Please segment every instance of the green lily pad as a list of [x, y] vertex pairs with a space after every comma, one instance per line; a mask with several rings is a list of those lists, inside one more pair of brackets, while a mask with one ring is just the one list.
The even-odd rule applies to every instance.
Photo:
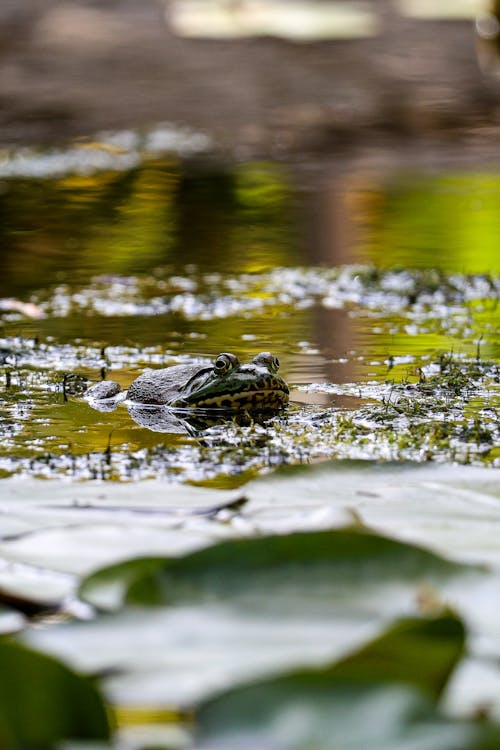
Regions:
[[187, 486], [171, 486], [149, 480], [140, 486], [92, 482], [73, 484], [24, 479], [1, 479], [0, 511], [3, 518], [0, 540], [0, 601], [13, 597], [44, 606], [56, 606], [74, 594], [77, 578], [101, 566], [136, 555], [154, 552], [161, 554], [182, 554], [211, 543], [220, 535], [229, 533], [226, 526], [217, 525], [212, 528], [208, 519], [220, 509], [231, 505], [238, 496], [236, 492], [204, 489]]
[[459, 568], [427, 551], [374, 534], [360, 528], [230, 540], [198, 551], [180, 558], [146, 558], [133, 560], [103, 569], [85, 579], [80, 590], [81, 597], [93, 605], [106, 609], [116, 608], [125, 602], [154, 605], [203, 599], [229, 601], [251, 604], [254, 598], [272, 595], [274, 602], [284, 597], [294, 597], [297, 592], [319, 587], [324, 601], [340, 595], [354, 581], [369, 580], [373, 586], [379, 580], [401, 579], [423, 581], [448, 574]]
[[[358, 529], [330, 531], [227, 541], [177, 559], [154, 558], [133, 560], [99, 571], [85, 580], [80, 593], [89, 603], [102, 609], [122, 610], [89, 622], [60, 624], [44, 630], [28, 630], [22, 638], [25, 642], [69, 661], [74, 667], [89, 673], [105, 672], [103, 685], [111, 702], [121, 705], [169, 705], [189, 707], [221, 688], [296, 666], [318, 664], [342, 658], [377, 635], [391, 620], [409, 614], [417, 614], [422, 608], [422, 592], [428, 587], [438, 592], [453, 584], [464, 587], [485, 574], [482, 570], [452, 563], [424, 550]], [[438, 593], [432, 607], [443, 609]]]
[[[44, 630], [27, 628], [24, 642], [67, 660], [72, 666], [89, 674], [103, 673], [102, 687], [113, 704], [189, 707], [224, 688], [300, 666], [322, 665], [360, 648], [396, 618], [454, 608], [466, 622], [471, 632], [469, 660], [487, 659], [499, 652], [500, 612], [496, 605], [499, 582], [498, 568], [464, 564], [467, 559], [493, 562], [496, 521], [500, 506], [495, 471], [441, 467], [399, 467], [347, 463], [279, 473], [246, 486], [247, 502], [207, 517], [179, 516], [177, 527], [163, 526], [161, 516], [150, 527], [134, 526], [127, 515], [114, 531], [108, 523], [78, 527], [64, 540], [64, 529], [46, 530], [44, 545], [36, 532], [23, 540], [30, 543], [28, 562], [78, 568], [77, 575], [94, 570], [84, 580], [79, 594], [95, 607], [117, 613], [88, 622], [54, 624]], [[451, 711], [459, 704], [464, 711], [479, 708], [468, 678], [459, 669], [449, 691]], [[134, 558], [98, 570], [98, 559], [123, 559], [140, 533], [143, 545], [157, 538], [158, 548], [151, 544], [150, 552], [165, 551], [160, 557]], [[6, 543], [3, 551], [21, 562], [28, 551], [19, 540]], [[279, 515], [278, 528], [317, 527], [321, 530], [262, 535], [266, 528], [273, 528]], [[325, 525], [350, 515], [356, 526], [324, 530]], [[380, 528], [401, 537], [400, 541], [372, 531], [364, 525], [368, 517]], [[417, 536], [421, 544], [442, 550], [451, 560], [403, 540]], [[489, 688], [480, 695], [496, 704], [498, 692]], [[465, 552], [462, 559], [457, 543], [462, 538]]]
[[[300, 750], [313, 747], [322, 750], [378, 748], [423, 748], [431, 750], [449, 750], [474, 746], [477, 732], [471, 725], [453, 725], [437, 715], [436, 701], [463, 652], [464, 632], [461, 622], [451, 614], [429, 620], [413, 619], [401, 621], [359, 651], [328, 667], [297, 671], [230, 690], [204, 703], [197, 711], [197, 748], [250, 748]], [[500, 728], [494, 736], [500, 738]]]
[[[500, 563], [500, 554], [497, 541], [500, 530], [499, 485], [494, 471], [469, 467], [390, 465], [348, 461], [282, 470], [247, 485], [243, 490], [234, 492], [166, 485], [156, 481], [125, 485], [90, 482], [76, 485], [30, 480], [3, 480], [0, 510], [9, 522], [0, 539], [0, 590], [45, 604], [62, 601], [73, 594], [79, 578], [105, 566], [143, 555], [180, 556], [231, 537], [264, 535], [347, 526], [353, 519], [381, 533], [428, 548], [459, 561]], [[239, 508], [234, 504], [247, 498]]]
[[236, 691], [210, 703], [201, 709], [198, 739], [193, 750], [273, 750], [372, 750], [496, 750], [500, 739], [500, 729], [469, 722], [452, 722], [439, 713], [434, 705], [413, 688], [400, 685], [355, 685], [332, 680], [327, 685], [321, 680], [316, 689], [310, 683], [306, 686], [285, 676], [273, 682]]
[[208, 512], [231, 503], [239, 494], [234, 491], [201, 488], [187, 485], [169, 485], [162, 481], [147, 480], [140, 483], [103, 483], [98, 481], [76, 482], [69, 484], [65, 482], [40, 480], [24, 477], [22, 478], [2, 478], [1, 509], [22, 517], [25, 512], [38, 509], [41, 519], [44, 515], [49, 519], [54, 510], [73, 512], [75, 518], [78, 513], [105, 511], [114, 512], [127, 510], [138, 515], [156, 515], [161, 511], [166, 515], [180, 512], [184, 515], [194, 512]]
[[447, 557], [464, 562], [500, 564], [500, 549], [498, 542], [500, 531], [500, 483], [496, 472], [490, 468], [444, 465], [426, 465], [341, 461], [302, 467], [286, 467], [248, 484], [244, 489], [247, 502], [241, 509], [242, 518], [259, 533], [272, 533], [273, 528], [288, 531], [337, 525], [338, 510], [350, 511], [357, 521], [380, 533], [423, 546]]
[[[445, 686], [453, 669], [464, 652], [465, 642], [465, 632], [462, 622], [452, 614], [444, 614], [443, 616], [427, 620], [411, 619], [398, 623], [380, 637], [367, 645], [356, 653], [348, 656], [335, 665], [333, 669], [336, 679], [377, 683], [388, 681], [410, 683], [437, 699]], [[419, 658], [415, 659], [417, 653]]]
[[0, 737], [0, 746], [6, 750], [20, 750], [24, 748], [52, 748], [56, 743], [66, 739], [97, 740], [107, 740], [110, 733], [106, 710], [97, 689], [85, 678], [79, 676], [49, 656], [31, 651], [20, 645], [10, 642], [0, 641]]

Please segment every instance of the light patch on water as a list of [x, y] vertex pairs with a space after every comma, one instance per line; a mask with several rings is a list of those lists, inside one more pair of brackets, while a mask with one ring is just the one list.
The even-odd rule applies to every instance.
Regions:
[[137, 167], [143, 162], [144, 158], [166, 154], [173, 154], [186, 157], [205, 152], [211, 148], [211, 142], [208, 136], [185, 128], [178, 128], [171, 125], [161, 125], [145, 133], [130, 130], [115, 132], [106, 132], [96, 135], [92, 141], [80, 141], [66, 148], [58, 148], [43, 150], [28, 148], [18, 148], [0, 153], [0, 178], [17, 178], [21, 177], [40, 178], [62, 177], [69, 174], [82, 175], [90, 175], [102, 171], [124, 171]]
[[396, 5], [400, 13], [409, 17], [423, 19], [441, 19], [439, 20], [462, 19], [472, 20], [480, 13], [485, 12], [488, 8], [488, 4], [487, 0], [440, 0], [439, 4], [432, 0], [398, 0]]

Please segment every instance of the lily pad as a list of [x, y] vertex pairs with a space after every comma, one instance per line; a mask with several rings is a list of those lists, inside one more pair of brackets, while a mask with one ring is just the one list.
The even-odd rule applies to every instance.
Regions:
[[140, 484], [120, 484], [47, 482], [26, 478], [2, 480], [2, 496], [0, 500], [0, 512], [6, 520], [0, 533], [0, 599], [15, 596], [44, 605], [61, 603], [65, 597], [73, 595], [78, 576], [82, 576], [99, 567], [135, 555], [155, 552], [159, 554], [181, 554], [211, 543], [228, 529], [224, 527], [213, 528], [204, 521], [232, 503], [239, 497], [234, 491], [215, 490], [186, 486], [169, 485], [153, 481]]
[[18, 750], [29, 747], [38, 748], [52, 748], [56, 743], [66, 739], [97, 740], [107, 740], [110, 733], [106, 710], [98, 691], [87, 679], [79, 676], [53, 658], [29, 650], [18, 644], [0, 640], [0, 673], [4, 677], [0, 682], [0, 744], [4, 750]]
[[348, 529], [226, 541], [180, 558], [141, 558], [101, 570], [84, 580], [80, 596], [98, 608], [122, 611], [87, 622], [62, 624], [43, 631], [30, 629], [22, 636], [26, 642], [65, 659], [75, 667], [89, 673], [106, 672], [103, 685], [112, 703], [123, 705], [169, 705], [187, 707], [225, 687], [295, 666], [317, 664], [341, 658], [377, 635], [393, 619], [428, 608], [421, 596], [428, 588], [437, 592], [430, 608], [438, 611], [445, 606], [438, 593], [454, 583], [465, 589], [485, 574], [482, 570], [452, 563], [424, 550], [358, 529]]
[[53, 523], [54, 511], [73, 513], [72, 519], [76, 519], [87, 511], [90, 517], [100, 511], [110, 513], [120, 511], [134, 513], [138, 516], [156, 516], [160, 513], [166, 515], [208, 513], [231, 503], [239, 494], [233, 491], [201, 488], [186, 485], [170, 484], [154, 480], [137, 483], [105, 483], [98, 481], [74, 482], [55, 481], [51, 482], [24, 477], [2, 479], [0, 509], [11, 516], [29, 517], [36, 509], [39, 513], [38, 522], [44, 517]]
[[452, 614], [433, 619], [401, 621], [359, 651], [334, 664], [318, 669], [301, 670], [235, 688], [210, 699], [198, 708], [196, 750], [245, 750], [256, 747], [266, 750], [304, 750], [313, 747], [319, 750], [363, 750], [368, 747], [378, 750], [479, 750], [494, 750], [500, 740], [500, 725], [463, 721], [453, 722], [439, 710], [437, 700], [464, 652], [464, 636], [462, 624]]
[[[258, 747], [264, 750], [298, 750], [312, 747], [324, 750], [343, 748], [393, 748], [412, 747], [448, 750], [473, 746], [478, 732], [470, 725], [453, 725], [437, 715], [436, 701], [451, 672], [462, 655], [464, 644], [464, 631], [460, 621], [451, 614], [430, 620], [412, 619], [401, 621], [359, 651], [332, 665], [319, 669], [301, 670], [233, 689], [206, 702], [197, 711], [197, 748], [245, 748]], [[494, 735], [500, 737], [500, 728]]]
[[[437, 613], [450, 606], [461, 614], [471, 631], [469, 660], [473, 662], [498, 653], [500, 617], [496, 603], [499, 580], [494, 547], [498, 509], [498, 486], [494, 471], [467, 468], [391, 466], [348, 462], [279, 472], [250, 484], [232, 497], [247, 503], [225, 507], [209, 516], [178, 513], [175, 529], [160, 515], [145, 527], [126, 511], [113, 531], [108, 518], [67, 529], [50, 529], [2, 544], [2, 552], [26, 562], [73, 568], [72, 588], [86, 569], [92, 571], [84, 580], [79, 594], [94, 607], [117, 612], [88, 622], [54, 624], [42, 630], [29, 628], [23, 637], [28, 644], [60, 657], [87, 674], [102, 673], [106, 696], [115, 704], [189, 707], [223, 689], [284, 670], [338, 660], [365, 644], [396, 618], [421, 613]], [[450, 706], [454, 711], [457, 694], [469, 710], [479, 707], [465, 675], [465, 683], [450, 691]], [[166, 551], [160, 557], [126, 559], [139, 535], [150, 552]], [[123, 561], [99, 570], [97, 561], [107, 557]], [[386, 531], [385, 536], [366, 527], [367, 519]], [[480, 695], [496, 702], [497, 693], [489, 690]], [[423, 544], [444, 552], [445, 557], [423, 548]], [[405, 541], [404, 537], [419, 539], [420, 547]], [[345, 522], [341, 529], [324, 528]], [[355, 526], [344, 526], [349, 515]], [[199, 488], [200, 497], [213, 495]], [[276, 525], [282, 533], [268, 534]], [[311, 530], [284, 533], [293, 528]], [[463, 538], [463, 554], [457, 543]]]
[[155, 605], [204, 599], [250, 603], [253, 599], [272, 592], [273, 599], [294, 596], [296, 592], [320, 585], [319, 589], [325, 600], [342, 592], [354, 578], [358, 583], [361, 578], [375, 584], [380, 575], [387, 574], [386, 582], [394, 578], [392, 566], [397, 566], [396, 579], [424, 579], [452, 573], [456, 567], [429, 552], [359, 529], [341, 529], [333, 531], [270, 536], [261, 538], [229, 540], [183, 557], [174, 559], [150, 558], [132, 560], [97, 572], [84, 580], [80, 592], [83, 598], [96, 606], [113, 609], [124, 602]]
[[269, 532], [275, 525], [290, 531], [308, 527], [327, 527], [338, 517], [339, 509], [350, 512], [357, 522], [377, 531], [411, 543], [421, 545], [440, 554], [464, 562], [500, 564], [500, 548], [497, 541], [500, 531], [500, 482], [495, 471], [487, 468], [440, 465], [426, 465], [341, 461], [302, 467], [286, 467], [248, 484], [244, 489], [247, 502], [242, 508], [241, 515], [258, 532]]
[[278, 695], [270, 702], [267, 712], [248, 725], [243, 720], [240, 726], [234, 724], [226, 731], [220, 722], [226, 719], [227, 715], [220, 714], [216, 725], [210, 728], [210, 732], [203, 732], [192, 750], [252, 750], [257, 747], [261, 750], [332, 750], [444, 750], [497, 750], [500, 730], [468, 722], [451, 722], [438, 713], [417, 691], [400, 686], [364, 687], [333, 684], [318, 700], [318, 694], [301, 691], [283, 698]]

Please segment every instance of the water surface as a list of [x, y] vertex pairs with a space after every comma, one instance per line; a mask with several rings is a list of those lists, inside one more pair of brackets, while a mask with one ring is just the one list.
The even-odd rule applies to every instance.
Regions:
[[[239, 482], [251, 472], [276, 464], [336, 456], [425, 459], [415, 444], [408, 456], [393, 451], [363, 409], [386, 400], [392, 383], [416, 385], [439, 372], [440, 356], [452, 354], [458, 364], [479, 360], [491, 363], [476, 379], [474, 395], [465, 385], [454, 396], [457, 401], [456, 425], [462, 436], [477, 419], [490, 434], [486, 442], [474, 438], [472, 453], [465, 449], [432, 455], [442, 459], [498, 461], [498, 289], [500, 218], [500, 172], [426, 174], [374, 173], [358, 169], [315, 188], [305, 187], [292, 169], [278, 163], [242, 163], [227, 169], [183, 164], [173, 157], [150, 159], [131, 169], [37, 178], [26, 176], [1, 180], [0, 235], [2, 255], [0, 351], [2, 362], [2, 472], [123, 479], [152, 475], [194, 481]], [[126, 387], [143, 368], [211, 359], [222, 351], [233, 351], [245, 362], [264, 349], [279, 355], [282, 373], [293, 387], [291, 410], [265, 425], [212, 427], [201, 436], [153, 432], [137, 424], [123, 407], [111, 413], [93, 412], [83, 400], [63, 394], [62, 381], [70, 372], [97, 382], [104, 373]], [[343, 419], [353, 420], [359, 429], [351, 446], [341, 426]], [[360, 440], [359, 425], [363, 423], [372, 440]], [[441, 412], [431, 420], [449, 420], [451, 415]], [[407, 416], [406, 430], [413, 431], [413, 421]]]

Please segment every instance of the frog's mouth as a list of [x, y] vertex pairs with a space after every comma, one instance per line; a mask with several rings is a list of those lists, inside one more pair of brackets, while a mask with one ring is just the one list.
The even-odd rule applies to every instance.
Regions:
[[238, 410], [250, 410], [254, 411], [265, 410], [278, 410], [287, 404], [289, 399], [289, 393], [288, 389], [282, 388], [277, 389], [271, 388], [262, 388], [260, 389], [209, 396], [197, 400], [189, 404], [190, 407], [227, 409]]
[[278, 376], [274, 376], [266, 372], [263, 376], [252, 381], [234, 383], [234, 390], [228, 389], [215, 394], [211, 388], [203, 389], [177, 401], [174, 405], [179, 407], [220, 409], [225, 410], [275, 411], [280, 409], [288, 403], [289, 397], [289, 389], [286, 383]]

